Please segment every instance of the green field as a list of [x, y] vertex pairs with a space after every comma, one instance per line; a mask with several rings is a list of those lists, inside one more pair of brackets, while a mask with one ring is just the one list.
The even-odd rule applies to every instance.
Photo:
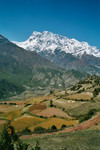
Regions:
[[41, 150], [100, 150], [100, 130], [87, 130], [83, 131], [79, 131], [72, 133], [61, 133], [57, 135], [52, 135], [42, 136], [35, 138], [31, 138], [23, 139], [23, 141], [28, 143], [32, 146], [34, 147], [35, 144], [37, 140], [40, 142]]

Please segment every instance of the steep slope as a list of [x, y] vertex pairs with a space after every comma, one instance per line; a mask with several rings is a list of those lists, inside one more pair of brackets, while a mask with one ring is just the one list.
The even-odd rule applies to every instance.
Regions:
[[[24, 87], [23, 89], [33, 89], [56, 88], [64, 88], [75, 83], [79, 81], [79, 79], [84, 78], [86, 74], [81, 74], [81, 76], [76, 78], [73, 71], [67, 72], [65, 71], [53, 64], [49, 61], [43, 58], [34, 52], [28, 51], [25, 50], [12, 43], [7, 39], [1, 35], [0, 36], [0, 80], [1, 80], [5, 79], [6, 81], [12, 83], [10, 84], [15, 84], [19, 86], [19, 85]], [[72, 84], [71, 82], [72, 80]]]
[[[65, 98], [67, 100], [72, 99], [70, 100], [81, 101], [100, 101], [99, 96], [100, 98], [100, 77], [99, 77], [95, 75], [91, 76], [85, 79], [80, 81], [76, 84], [73, 86], [69, 88], [68, 87], [66, 91], [62, 96], [62, 98]], [[59, 94], [59, 92], [56, 94], [55, 92], [55, 95], [60, 95]]]
[[84, 42], [80, 42], [74, 39], [69, 39], [66, 37], [59, 35], [51, 33], [52, 32], [44, 31], [43, 33], [37, 32], [35, 31], [29, 38], [29, 39], [24, 42], [13, 42], [16, 44], [21, 47], [25, 48], [27, 50], [31, 51], [35, 51], [41, 56], [47, 59], [65, 69], [70, 70], [68, 69], [73, 69], [81, 71], [85, 71], [91, 74], [95, 74], [100, 75], [100, 51], [95, 47], [90, 46], [88, 43]]
[[43, 57], [49, 60], [55, 64], [67, 70], [71, 70], [72, 69], [80, 71], [89, 73], [91, 75], [93, 74], [100, 75], [100, 67], [99, 69], [100, 63], [100, 58], [95, 57], [91, 55], [84, 54], [81, 58], [74, 56], [73, 55], [69, 53], [65, 53], [64, 51], [57, 50], [56, 49], [54, 54], [46, 54], [45, 56], [44, 52], [38, 53], [39, 54]]
[[11, 96], [17, 95], [23, 92], [25, 89], [23, 86], [13, 83], [10, 82], [4, 79], [0, 80], [0, 99], [4, 99]]

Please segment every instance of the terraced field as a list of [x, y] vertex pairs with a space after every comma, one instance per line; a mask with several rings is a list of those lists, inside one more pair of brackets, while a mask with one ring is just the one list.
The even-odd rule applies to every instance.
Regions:
[[100, 103], [94, 102], [85, 102], [69, 100], [60, 99], [58, 100], [53, 101], [53, 104], [58, 107], [60, 108], [64, 108], [68, 115], [72, 116], [73, 117], [78, 117], [86, 114], [92, 109], [100, 110]]
[[[50, 129], [52, 126], [53, 125], [54, 125], [58, 128], [56, 129], [60, 129], [63, 124], [67, 125], [65, 126], [69, 126], [76, 125], [78, 122], [78, 120], [70, 120], [58, 118], [53, 117], [55, 118], [49, 118], [43, 122], [42, 122], [39, 124], [37, 126], [40, 126], [46, 129]], [[36, 126], [34, 126], [31, 126], [30, 128], [32, 132]]]
[[36, 95], [32, 96], [28, 98], [25, 99], [25, 103], [29, 103], [33, 104], [40, 103], [40, 102], [49, 100], [55, 97], [53, 96], [34, 96]]
[[19, 108], [15, 107], [17, 106], [12, 106], [5, 104], [7, 105], [2, 105], [4, 104], [0, 105], [0, 119], [7, 120], [8, 119], [8, 115], [11, 114], [12, 115], [12, 119], [15, 118], [19, 117], [20, 116], [20, 112]]
[[8, 113], [12, 116], [11, 117], [12, 120], [17, 118], [21, 116], [21, 110], [20, 109], [16, 109], [18, 110], [11, 111]]
[[0, 107], [0, 112], [1, 112], [5, 113], [10, 111], [11, 110], [15, 110], [15, 106], [5, 105], [1, 104]]
[[[88, 130], [86, 131], [90, 130], [95, 129], [93, 130], [98, 130], [99, 133], [100, 129], [100, 113], [98, 113], [90, 119], [82, 123], [72, 127], [68, 127], [61, 131], [51, 133], [45, 134], [44, 135], [44, 136], [49, 135], [53, 135], [58, 134], [62, 133], [60, 134], [70, 132], [75, 133], [73, 132], [78, 131], [82, 130], [80, 131], [84, 130]], [[27, 135], [21, 137], [22, 139], [26, 139], [30, 137], [36, 137], [36, 135], [33, 134], [29, 136]], [[37, 136], [40, 136], [39, 133]], [[32, 130], [32, 127], [31, 128]]]
[[64, 108], [67, 112], [68, 109], [72, 109], [76, 107], [81, 106], [81, 104], [84, 104], [85, 102], [78, 101], [78, 102], [71, 99], [70, 100], [60, 99], [56, 99], [58, 100], [53, 100], [53, 104], [58, 107], [60, 108]]
[[[20, 101], [16, 103], [18, 104], [14, 106], [10, 106], [9, 104], [5, 105], [2, 105], [2, 110], [4, 110], [4, 112], [1, 112], [1, 116], [0, 114], [1, 119], [8, 119], [8, 116], [10, 113], [12, 121], [12, 126], [14, 126], [16, 132], [19, 132], [26, 128], [26, 127], [31, 128], [32, 132], [36, 126], [41, 126], [46, 129], [51, 128], [52, 125], [55, 125], [59, 130], [63, 124], [68, 125], [66, 126], [75, 125], [78, 123], [78, 120], [72, 120], [72, 117], [68, 116], [65, 112], [58, 108], [50, 107], [47, 108], [47, 107], [49, 104], [49, 100], [44, 101], [44, 100], [38, 103], [38, 102], [34, 104], [30, 104], [26, 99], [26, 101], [22, 101], [20, 104]], [[3, 128], [4, 123], [2, 123], [1, 122], [0, 127]], [[43, 117], [47, 117], [45, 118], [41, 118], [41, 116]], [[59, 118], [56, 117], [58, 116]], [[37, 118], [36, 116], [37, 114]], [[23, 115], [24, 114], [26, 115]], [[29, 115], [30, 114], [32, 115]], [[65, 118], [67, 119], [64, 119]]]
[[42, 110], [44, 110], [46, 107], [46, 105], [39, 103], [34, 105], [28, 108], [30, 109], [28, 111], [32, 113], [32, 114], [36, 114]]
[[57, 108], [52, 107], [48, 107], [50, 108], [45, 109], [42, 111], [36, 114], [39, 116], [47, 117], [51, 117], [55, 116], [67, 118], [71, 119], [71, 117], [66, 114], [68, 113], [66, 113], [61, 110]]
[[21, 117], [16, 119], [13, 121], [12, 120], [12, 124], [11, 122], [12, 126], [14, 126], [16, 131], [17, 132], [21, 131], [27, 127], [29, 127], [33, 125], [35, 126], [39, 124], [44, 121], [46, 120], [41, 118], [35, 117], [33, 117], [29, 115], [25, 115]]
[[93, 96], [93, 94], [89, 92], [87, 92], [83, 93], [75, 94], [64, 97], [64, 98], [68, 99], [77, 100], [91, 100], [91, 99]]

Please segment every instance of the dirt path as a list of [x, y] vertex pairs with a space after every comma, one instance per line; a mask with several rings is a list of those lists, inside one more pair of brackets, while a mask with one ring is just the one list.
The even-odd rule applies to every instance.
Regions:
[[39, 134], [25, 135], [21, 136], [20, 139], [24, 139], [28, 138], [33, 137], [45, 136], [55, 134], [67, 132], [71, 132], [76, 131], [83, 130], [93, 126], [94, 125], [100, 123], [100, 114], [99, 114], [95, 116], [89, 120], [82, 123], [74, 127], [68, 128], [64, 129], [66, 130], [56, 132], [43, 134]]
[[69, 132], [76, 131], [83, 130], [95, 125], [96, 124], [100, 123], [100, 114], [97, 115], [97, 116], [89, 120], [82, 123], [81, 124], [74, 127], [65, 129], [64, 132]]

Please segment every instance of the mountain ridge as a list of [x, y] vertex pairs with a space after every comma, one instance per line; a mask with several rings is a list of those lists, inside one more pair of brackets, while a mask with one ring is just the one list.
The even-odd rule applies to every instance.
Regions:
[[36, 51], [37, 53], [40, 52], [45, 51], [43, 52], [51, 53], [55, 53], [53, 52], [57, 49], [61, 49], [61, 51], [63, 51], [67, 53], [71, 53], [72, 55], [80, 57], [84, 54], [92, 55], [96, 57], [100, 57], [100, 53], [99, 48], [98, 50], [95, 46], [91, 46], [86, 42], [79, 42], [78, 40], [74, 39], [75, 38], [70, 39], [64, 36], [62, 36], [58, 34], [54, 34], [51, 32], [45, 31], [41, 33], [41, 32], [34, 31], [30, 37], [29, 38], [29, 39], [24, 42], [20, 42], [12, 41], [16, 44], [21, 47], [22, 47], [27, 50]]
[[85, 72], [91, 75], [96, 74], [96, 75], [100, 75], [100, 51], [95, 47], [90, 46], [88, 43], [84, 42], [80, 42], [75, 39], [68, 39], [67, 37], [56, 34], [51, 33], [53, 32], [44, 31], [43, 33], [37, 32], [35, 31], [29, 38], [29, 39], [24, 42], [13, 42], [19, 46], [24, 48], [29, 51], [34, 51], [44, 58], [50, 61], [56, 65], [66, 70], [71, 70], [73, 69], [78, 71]]
[[[6, 93], [2, 94], [2, 96], [6, 97], [6, 94], [8, 95], [11, 89], [13, 95], [16, 93], [17, 93], [21, 92], [20, 87], [23, 87], [23, 90], [34, 90], [38, 91], [38, 89], [45, 90], [49, 90], [52, 88], [65, 88], [73, 84], [78, 82], [81, 79], [87, 76], [87, 74], [85, 73], [80, 73], [76, 71], [75, 72], [71, 71], [66, 71], [58, 66], [50, 62], [49, 60], [45, 59], [37, 54], [36, 52], [28, 51], [20, 47], [19, 47], [13, 43], [12, 44], [9, 40], [2, 36], [2, 37], [0, 40], [0, 80], [2, 84], [2, 80], [6, 85], [8, 85], [12, 88], [8, 88]], [[77, 77], [75, 74], [79, 74], [81, 75]], [[14, 87], [16, 89], [15, 90], [13, 90], [12, 89]], [[7, 81], [4, 82], [4, 79], [5, 80]]]

